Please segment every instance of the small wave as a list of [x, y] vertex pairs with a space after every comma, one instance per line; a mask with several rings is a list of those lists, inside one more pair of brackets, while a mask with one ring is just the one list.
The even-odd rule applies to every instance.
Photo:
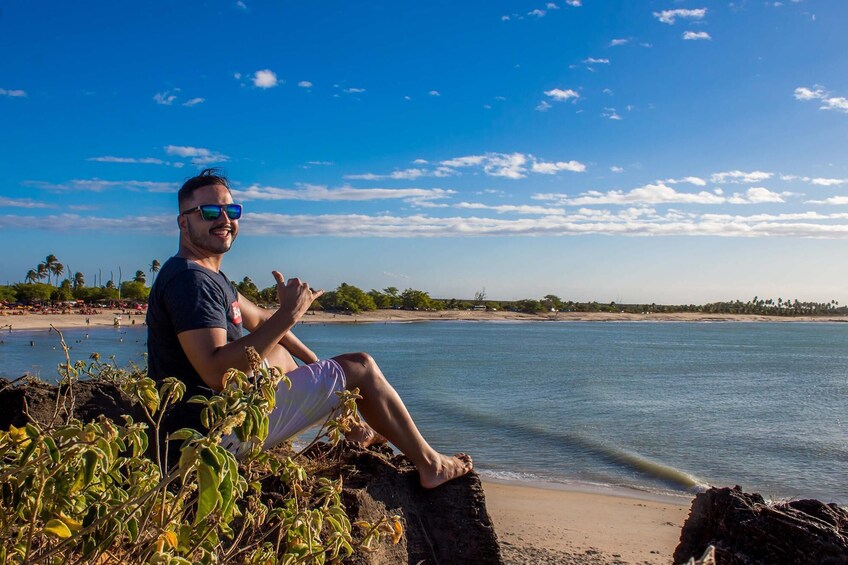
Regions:
[[[706, 482], [684, 471], [598, 439], [574, 432], [562, 430], [553, 431], [534, 424], [509, 421], [503, 417], [479, 412], [462, 405], [453, 405], [449, 408], [471, 421], [488, 425], [492, 429], [499, 428], [506, 429], [535, 438], [545, 438], [556, 444], [565, 444], [571, 447], [576, 447], [621, 467], [634, 470], [648, 477], [691, 492], [701, 492], [709, 487]], [[449, 407], [443, 404], [442, 410]]]

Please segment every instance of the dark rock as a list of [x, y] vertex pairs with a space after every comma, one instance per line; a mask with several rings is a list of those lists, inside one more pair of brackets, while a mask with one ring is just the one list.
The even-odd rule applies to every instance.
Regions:
[[376, 521], [383, 516], [400, 515], [404, 525], [405, 535], [398, 545], [381, 544], [375, 554], [360, 554], [350, 561], [356, 564], [394, 564], [399, 563], [422, 564], [501, 564], [502, 560], [496, 533], [487, 510], [482, 486], [478, 476], [473, 472], [433, 489], [425, 489], [420, 486], [418, 473], [406, 457], [393, 454], [389, 448], [366, 450], [350, 448], [344, 450], [344, 501], [352, 520]]
[[720, 565], [848, 564], [848, 510], [833, 504], [826, 504], [816, 500], [802, 500], [768, 505], [759, 494], [744, 493], [739, 486], [732, 488], [713, 488], [696, 496], [682, 531], [680, 541], [674, 553], [674, 563], [683, 563], [704, 553], [708, 546], [714, 545], [716, 563]]
[[28, 420], [27, 414], [35, 421], [45, 424], [50, 423], [56, 413], [56, 423], [63, 422], [72, 404], [76, 418], [85, 422], [94, 420], [101, 414], [118, 423], [123, 423], [122, 415], [128, 414], [136, 421], [146, 421], [140, 408], [134, 405], [131, 399], [115, 385], [99, 381], [80, 381], [75, 383], [72, 396], [65, 394], [57, 406], [57, 386], [40, 381], [32, 381], [12, 383], [0, 378], [0, 429], [8, 430], [10, 425], [20, 427], [26, 424]]
[[[382, 541], [374, 553], [359, 553], [349, 561], [355, 565], [434, 564], [470, 563], [500, 565], [502, 561], [499, 543], [486, 507], [482, 486], [475, 472], [431, 490], [420, 487], [418, 473], [409, 460], [386, 447], [363, 450], [351, 444], [331, 450], [319, 443], [307, 456], [336, 458], [344, 479], [343, 499], [352, 522], [359, 520], [374, 522], [385, 516], [400, 515], [404, 526], [404, 536], [396, 546]], [[10, 425], [23, 426], [28, 421], [27, 415], [44, 424], [51, 421], [56, 410], [57, 387], [43, 382], [20, 382], [13, 384], [0, 380], [0, 428], [8, 429]], [[115, 386], [104, 382], [80, 381], [74, 385], [74, 409], [77, 419], [89, 422], [101, 414], [120, 423], [122, 414], [129, 414], [137, 421], [147, 422], [141, 409]], [[71, 401], [67, 397], [59, 410], [59, 421], [63, 420]]]

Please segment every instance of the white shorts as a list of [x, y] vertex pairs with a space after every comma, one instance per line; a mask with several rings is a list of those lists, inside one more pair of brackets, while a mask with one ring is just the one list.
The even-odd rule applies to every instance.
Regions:
[[[325, 421], [339, 405], [339, 397], [335, 394], [344, 390], [346, 383], [344, 372], [339, 363], [332, 359], [327, 359], [299, 367], [286, 375], [291, 380], [291, 390], [282, 382], [276, 392], [276, 407], [269, 416], [269, 433], [262, 447], [267, 449], [275, 446], [296, 435], [307, 428]], [[233, 433], [223, 438], [221, 444], [238, 457], [244, 455], [250, 446], [242, 443]]]

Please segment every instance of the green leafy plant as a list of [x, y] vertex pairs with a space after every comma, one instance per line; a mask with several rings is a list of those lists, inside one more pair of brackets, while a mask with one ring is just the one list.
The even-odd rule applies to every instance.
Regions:
[[[0, 563], [143, 563], [160, 564], [217, 563], [282, 564], [336, 562], [358, 551], [371, 551], [385, 534], [397, 544], [403, 532], [400, 517], [384, 518], [375, 523], [350, 522], [341, 499], [342, 480], [308, 473], [304, 456], [291, 450], [265, 451], [260, 448], [268, 432], [268, 415], [274, 408], [276, 387], [290, 385], [280, 370], [263, 368], [255, 351], [247, 350], [251, 371], [228, 370], [222, 393], [211, 397], [195, 396], [188, 401], [202, 404], [201, 420], [207, 432], [186, 428], [173, 432], [162, 445], [153, 445], [156, 461], [146, 457], [151, 427], [155, 443], [166, 408], [181, 400], [186, 387], [175, 378], [156, 383], [138, 368], [122, 369], [95, 356], [87, 362], [62, 363], [53, 419], [47, 423], [31, 422], [0, 432]], [[148, 423], [135, 422], [128, 414], [120, 424], [103, 417], [87, 423], [74, 418], [74, 383], [82, 376], [115, 384], [140, 403]], [[356, 421], [355, 391], [342, 394], [339, 410], [323, 426], [319, 435], [335, 445]], [[249, 446], [240, 461], [220, 443], [230, 433]], [[178, 464], [169, 469], [164, 466], [170, 449], [179, 449]]]

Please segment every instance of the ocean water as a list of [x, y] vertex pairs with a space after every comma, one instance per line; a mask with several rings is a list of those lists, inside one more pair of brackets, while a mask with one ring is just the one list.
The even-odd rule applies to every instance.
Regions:
[[[566, 322], [504, 323], [433, 322], [402, 324], [299, 325], [295, 333], [321, 357], [357, 350], [371, 353], [400, 394], [426, 438], [439, 450], [469, 452], [482, 475], [498, 479], [573, 485], [602, 485], [659, 493], [691, 493], [706, 485], [736, 485], [774, 498], [811, 497], [848, 504], [848, 325], [819, 323], [618, 323]], [[0, 335], [0, 377], [16, 377], [28, 371], [50, 379], [63, 358], [55, 333], [17, 331]], [[66, 330], [65, 337], [74, 359], [86, 359], [91, 351], [114, 356], [117, 363], [144, 363], [145, 328]]]

